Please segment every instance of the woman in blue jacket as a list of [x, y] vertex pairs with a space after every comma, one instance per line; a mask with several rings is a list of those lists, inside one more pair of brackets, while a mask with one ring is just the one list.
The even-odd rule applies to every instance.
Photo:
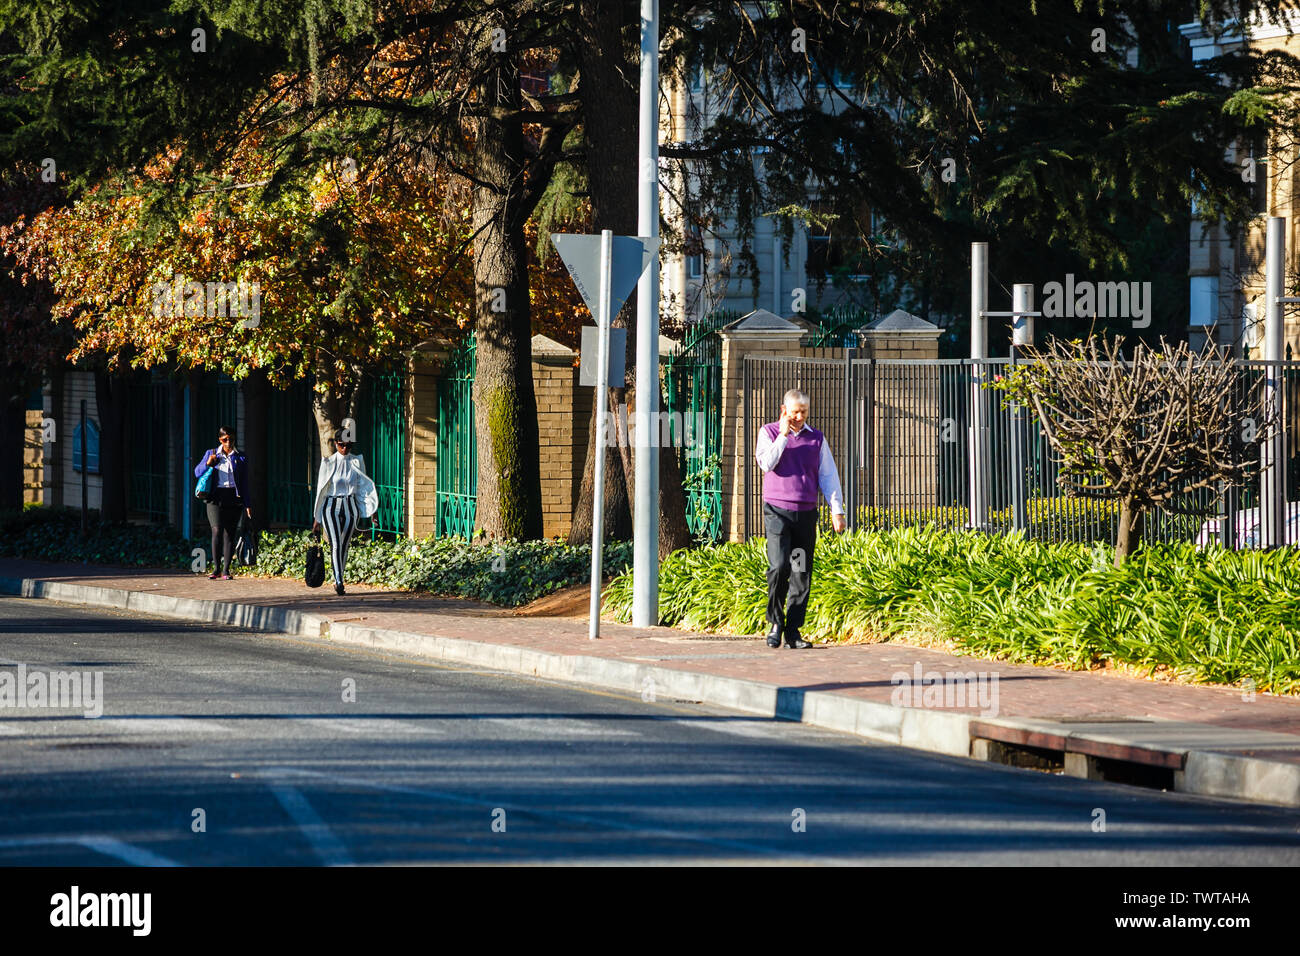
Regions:
[[194, 470], [197, 479], [210, 467], [216, 471], [211, 496], [206, 505], [208, 521], [212, 529], [212, 549], [214, 568], [208, 579], [231, 580], [229, 569], [241, 511], [251, 519], [251, 488], [246, 457], [235, 445], [235, 431], [227, 426], [221, 426], [218, 431], [219, 445], [207, 451]]

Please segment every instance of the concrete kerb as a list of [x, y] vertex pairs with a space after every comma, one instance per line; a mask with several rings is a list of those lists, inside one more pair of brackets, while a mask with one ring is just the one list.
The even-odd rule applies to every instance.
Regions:
[[[292, 610], [30, 579], [0, 578], [0, 592], [61, 602], [136, 611], [178, 619], [243, 627], [264, 632], [323, 638], [345, 644], [406, 652], [433, 659], [557, 681], [594, 686], [640, 695], [651, 689], [655, 698], [682, 699], [817, 726], [884, 743], [961, 757], [972, 756], [971, 715], [866, 701], [823, 691], [806, 691], [755, 681], [578, 654], [567, 654], [333, 622], [326, 617]], [[1187, 750], [1184, 769], [1176, 774], [1177, 791], [1300, 807], [1300, 766], [1231, 754]], [[1042, 720], [1024, 719], [1026, 730], [1042, 724]], [[1010, 726], [1022, 721], [999, 717], [997, 723]]]
[[1235, 755], [1210, 752], [1191, 751], [1187, 753], [1183, 771], [1175, 771], [1175, 789], [1210, 796], [1220, 796], [1242, 799], [1243, 792], [1251, 794], [1246, 799], [1289, 806], [1300, 806], [1300, 766]]

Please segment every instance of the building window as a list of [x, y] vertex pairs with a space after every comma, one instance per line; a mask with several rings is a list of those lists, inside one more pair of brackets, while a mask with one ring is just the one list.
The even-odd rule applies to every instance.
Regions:
[[[97, 424], [92, 420], [86, 420], [85, 424], [86, 434], [85, 446], [88, 467], [86, 470], [88, 474], [100, 474], [100, 433]], [[76, 473], [83, 470], [81, 457], [83, 425], [79, 424], [74, 430], [73, 439], [73, 468]]]
[[1195, 327], [1208, 327], [1216, 324], [1218, 319], [1219, 293], [1219, 278], [1216, 274], [1204, 276], [1191, 276], [1189, 294], [1190, 304], [1189, 325]]
[[684, 238], [682, 253], [685, 259], [687, 278], [692, 279], [702, 279], [704, 272], [704, 254], [705, 250], [703, 237], [697, 227], [689, 225]]

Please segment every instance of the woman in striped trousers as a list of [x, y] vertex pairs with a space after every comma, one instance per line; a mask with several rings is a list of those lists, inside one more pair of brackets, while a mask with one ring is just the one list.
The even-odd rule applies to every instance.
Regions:
[[349, 545], [360, 518], [374, 516], [378, 506], [378, 496], [374, 483], [366, 475], [362, 456], [350, 454], [352, 439], [341, 430], [336, 432], [332, 443], [336, 450], [334, 454], [322, 460], [318, 473], [313, 532], [318, 532], [323, 526], [330, 543], [331, 557], [336, 594], [344, 595], [344, 574]]

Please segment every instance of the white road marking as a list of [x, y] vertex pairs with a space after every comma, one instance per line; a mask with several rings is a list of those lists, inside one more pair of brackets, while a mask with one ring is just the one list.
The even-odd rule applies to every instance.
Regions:
[[427, 722], [421, 721], [413, 722], [384, 718], [313, 717], [311, 718], [295, 718], [295, 722], [320, 730], [333, 731], [349, 734], [360, 735], [442, 734], [444, 732], [432, 726], [426, 726]]
[[330, 829], [300, 791], [287, 785], [271, 784], [270, 789], [287, 814], [292, 818], [319, 857], [326, 865], [337, 866], [351, 865], [352, 861], [344, 845]]
[[623, 737], [640, 736], [636, 731], [610, 727], [591, 722], [567, 718], [521, 717], [495, 717], [479, 719], [475, 723], [494, 724], [506, 729], [516, 730], [545, 737]]
[[784, 736], [788, 731], [788, 727], [774, 726], [771, 721], [718, 719], [719, 720], [699, 719], [669, 719], [664, 722], [692, 729], [699, 729], [748, 737], [769, 739], [775, 736]]
[[178, 867], [179, 863], [150, 851], [110, 837], [91, 835], [78, 835], [63, 837], [29, 837], [0, 839], [0, 850], [12, 848], [24, 848], [65, 845], [79, 845], [135, 866], [168, 867]]
[[162, 734], [171, 735], [193, 733], [231, 733], [231, 728], [210, 720], [183, 718], [142, 718], [122, 718], [114, 719], [102, 718], [92, 721], [97, 728], [105, 728], [121, 732], [144, 734]]

